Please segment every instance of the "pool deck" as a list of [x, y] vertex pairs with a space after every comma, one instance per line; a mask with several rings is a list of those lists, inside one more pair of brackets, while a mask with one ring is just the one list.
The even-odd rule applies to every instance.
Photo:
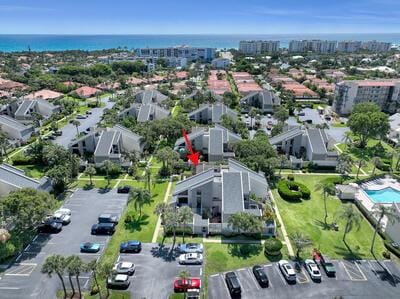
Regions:
[[[369, 181], [360, 185], [358, 191], [355, 196], [355, 199], [359, 201], [368, 211], [372, 212], [375, 205], [379, 205], [392, 206], [392, 203], [377, 203], [373, 202], [371, 198], [367, 195], [366, 190], [371, 190], [378, 191], [387, 188], [391, 188], [395, 190], [400, 192], [400, 183], [395, 179], [388, 177], [386, 178], [377, 179]], [[384, 227], [385, 229], [387, 221], [386, 216], [382, 222], [383, 229]]]

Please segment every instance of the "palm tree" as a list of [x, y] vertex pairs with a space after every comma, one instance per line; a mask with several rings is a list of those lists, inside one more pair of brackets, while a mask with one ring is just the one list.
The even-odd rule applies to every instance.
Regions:
[[128, 203], [132, 201], [134, 202], [135, 210], [139, 210], [139, 218], [141, 218], [142, 214], [142, 207], [145, 205], [150, 205], [151, 203], [151, 193], [146, 190], [139, 188], [132, 188], [130, 191], [128, 199]]
[[182, 242], [185, 243], [185, 232], [186, 224], [192, 221], [193, 221], [193, 213], [190, 207], [188, 206], [182, 206], [184, 207], [180, 207], [178, 211], [179, 217], [181, 219], [179, 219], [183, 227], [182, 236]]
[[109, 160], [105, 160], [103, 163], [103, 168], [106, 172], [107, 182], [108, 187], [110, 185], [110, 181], [111, 179], [109, 175], [110, 172], [114, 166], [114, 163], [113, 162]]
[[60, 255], [51, 255], [46, 258], [46, 259], [43, 265], [42, 266], [41, 271], [43, 274], [47, 274], [50, 278], [54, 272], [59, 278], [61, 282], [63, 289], [64, 295], [64, 299], [66, 298], [67, 294], [65, 283], [63, 278], [64, 270], [65, 272], [66, 261], [64, 257]]
[[375, 226], [374, 233], [371, 245], [370, 251], [373, 255], [374, 253], [373, 251], [377, 233], [378, 231], [381, 227], [381, 223], [384, 217], [386, 217], [389, 222], [394, 223], [396, 220], [400, 222], [400, 218], [392, 206], [386, 207], [388, 206], [380, 205], [374, 205], [373, 210], [371, 213], [377, 220]]
[[352, 157], [347, 153], [343, 153], [338, 157], [337, 171], [343, 175], [344, 175], [347, 173], [351, 173], [353, 161]]
[[300, 232], [296, 232], [290, 236], [291, 241], [292, 241], [294, 246], [296, 249], [296, 259], [299, 260], [300, 260], [300, 254], [303, 249], [311, 245], [312, 243], [312, 242], [308, 236]]
[[287, 159], [286, 155], [279, 155], [280, 166], [279, 173], [279, 177], [281, 174], [282, 168], [283, 168], [287, 160]]
[[361, 167], [365, 166], [366, 162], [365, 158], [362, 156], [361, 156], [358, 161], [357, 164], [357, 170], [356, 179], [360, 178], [359, 177], [359, 175], [361, 168]]
[[328, 215], [327, 208], [326, 199], [328, 195], [333, 193], [334, 191], [334, 187], [332, 184], [323, 182], [321, 182], [316, 185], [316, 190], [318, 191], [322, 191], [323, 195], [324, 203], [324, 209], [325, 213], [324, 220], [325, 225], [327, 228], [327, 219]]
[[343, 142], [348, 146], [352, 143], [352, 133], [351, 131], [347, 131], [347, 133], [346, 131], [343, 138]]
[[[184, 280], [186, 280], [190, 277], [190, 273], [186, 270], [179, 272], [179, 277]], [[186, 285], [187, 285], [185, 282], [183, 291], [184, 297], [185, 299], [186, 297], [187, 289]]]
[[101, 292], [101, 288], [100, 287], [97, 278], [98, 266], [97, 260], [91, 260], [86, 266], [86, 268], [87, 270], [92, 272], [92, 275], [98, 291], [99, 291], [99, 298], [102, 298]]
[[83, 297], [82, 296], [80, 283], [79, 278], [80, 273], [86, 269], [85, 265], [79, 256], [74, 255], [67, 258], [67, 269], [69, 276], [69, 277], [73, 292], [73, 295], [70, 297], [74, 297], [75, 291], [72, 285], [71, 276], [74, 275], [77, 283], [79, 295], [79, 298]]
[[343, 236], [343, 242], [346, 243], [345, 239], [346, 239], [347, 232], [348, 234], [355, 226], [357, 229], [357, 231], [360, 227], [362, 218], [361, 217], [359, 213], [354, 209], [352, 204], [345, 204], [340, 212], [338, 217], [346, 221], [346, 223]]
[[382, 164], [382, 159], [381, 161], [380, 157], [373, 157], [371, 162], [372, 162], [373, 165], [372, 176], [374, 176], [377, 165], [378, 166]]
[[0, 128], [0, 157], [6, 156], [5, 157], [7, 158], [7, 149], [9, 148], [10, 144], [9, 140], [5, 134], [1, 129], [1, 126]]
[[71, 298], [73, 298], [75, 294], [75, 289], [73, 284], [72, 277], [74, 275], [73, 268], [73, 264], [72, 266], [74, 256], [70, 256], [66, 258], [66, 270], [68, 274], [68, 278], [71, 288], [72, 291]]
[[146, 185], [147, 189], [150, 194], [151, 191], [151, 171], [150, 166], [147, 166], [145, 169]]
[[104, 277], [106, 277], [105, 281], [106, 285], [106, 289], [107, 291], [106, 295], [106, 299], [109, 298], [110, 294], [110, 293], [107, 282], [107, 278], [111, 275], [113, 270], [113, 266], [114, 266], [112, 262], [108, 261], [106, 262], [102, 262], [104, 263], [100, 264], [99, 270], [99, 274]]
[[[158, 204], [157, 204], [154, 210], [154, 214], [155, 214], [160, 217], [161, 221], [161, 222], [164, 226], [166, 222], [166, 213], [169, 207], [170, 206], [166, 203], [162, 202]], [[166, 233], [164, 229], [163, 239], [161, 243], [162, 245], [165, 241]]]
[[90, 185], [93, 186], [92, 177], [92, 176], [96, 175], [96, 168], [94, 166], [90, 165], [85, 169], [85, 172], [84, 170], [85, 175], [88, 175], [90, 180]]
[[78, 137], [79, 135], [79, 126], [82, 124], [77, 120], [75, 119], [71, 121], [71, 124], [76, 127]]

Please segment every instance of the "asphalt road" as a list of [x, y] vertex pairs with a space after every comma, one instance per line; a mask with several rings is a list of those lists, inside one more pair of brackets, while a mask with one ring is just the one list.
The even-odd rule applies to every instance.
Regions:
[[[282, 275], [276, 263], [264, 265], [264, 268], [270, 280], [270, 286], [267, 288], [261, 288], [255, 279], [253, 274], [250, 268], [239, 269], [235, 271], [241, 284], [242, 292], [242, 298], [331, 298], [343, 296], [345, 298], [400, 298], [400, 270], [392, 261], [387, 261], [381, 262], [388, 271], [384, 271], [382, 267], [375, 261], [367, 261], [363, 260], [358, 262], [350, 261], [334, 261], [337, 273], [336, 277], [327, 277], [324, 271], [321, 271], [323, 276], [321, 282], [313, 282], [304, 268], [297, 275], [297, 279], [296, 284], [288, 284]], [[208, 291], [209, 299], [220, 299], [231, 298], [225, 283], [224, 273], [219, 273], [209, 277]]]
[[[126, 205], [128, 194], [117, 194], [115, 189], [103, 194], [97, 189], [86, 191], [79, 189], [70, 196], [66, 201], [63, 207], [71, 209], [72, 213], [70, 225], [64, 226], [60, 233], [51, 235], [45, 234], [39, 234], [34, 240], [25, 250], [13, 265], [2, 274], [0, 278], [0, 299], [12, 299], [29, 298], [54, 299], [57, 289], [61, 289], [61, 285], [56, 275], [51, 278], [40, 273], [42, 264], [47, 256], [53, 254], [60, 254], [66, 256], [75, 254], [80, 256], [86, 262], [100, 257], [110, 237], [108, 236], [92, 236], [90, 232], [91, 226], [96, 223], [98, 215], [104, 212], [108, 212], [120, 214]], [[101, 248], [100, 252], [96, 254], [80, 253], [80, 243], [87, 241], [96, 242], [100, 244]], [[89, 274], [82, 274], [80, 280], [83, 287], [88, 286]], [[67, 284], [68, 279], [65, 277]]]
[[[94, 108], [90, 110], [93, 114], [88, 115], [88, 117], [84, 119], [77, 119], [81, 124], [78, 131], [83, 132], [87, 129], [94, 126], [100, 121], [104, 111], [104, 109], [108, 109], [113, 108], [114, 102], [109, 101], [110, 97], [102, 98], [102, 102], [105, 103], [105, 106], [100, 108]], [[77, 132], [75, 126], [69, 123], [61, 129], [62, 135], [57, 137], [54, 141], [54, 143], [61, 145], [67, 148], [69, 144], [76, 136]]]
[[133, 298], [160, 299], [169, 298], [169, 295], [174, 292], [173, 287], [174, 280], [179, 277], [179, 273], [182, 271], [187, 271], [190, 273], [190, 277], [201, 278], [203, 273], [202, 266], [198, 265], [195, 266], [179, 265], [176, 259], [176, 255], [169, 256], [170, 246], [167, 245], [160, 250], [157, 243], [146, 243], [142, 245], [142, 251], [137, 254], [121, 254], [119, 257], [119, 261], [128, 261], [133, 262], [136, 266], [136, 270], [131, 282], [129, 289]]

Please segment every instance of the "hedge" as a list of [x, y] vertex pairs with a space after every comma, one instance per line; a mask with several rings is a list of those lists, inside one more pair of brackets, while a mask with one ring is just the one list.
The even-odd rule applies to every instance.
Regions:
[[265, 252], [267, 255], [277, 256], [281, 254], [281, 250], [283, 246], [282, 242], [278, 239], [274, 238], [270, 238], [270, 239], [265, 240], [264, 246]]
[[292, 200], [309, 199], [311, 193], [309, 189], [303, 184], [294, 181], [280, 180], [278, 183], [278, 192], [282, 198], [288, 200]]

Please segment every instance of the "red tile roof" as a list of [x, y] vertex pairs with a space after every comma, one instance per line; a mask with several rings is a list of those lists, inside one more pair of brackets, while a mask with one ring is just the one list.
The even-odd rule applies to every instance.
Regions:
[[63, 94], [55, 91], [44, 89], [43, 90], [37, 91], [32, 93], [25, 96], [25, 99], [31, 100], [35, 99], [52, 100], [63, 96]]
[[87, 98], [95, 95], [100, 92], [102, 92], [99, 89], [87, 86], [82, 86], [74, 91], [77, 95], [83, 97]]

